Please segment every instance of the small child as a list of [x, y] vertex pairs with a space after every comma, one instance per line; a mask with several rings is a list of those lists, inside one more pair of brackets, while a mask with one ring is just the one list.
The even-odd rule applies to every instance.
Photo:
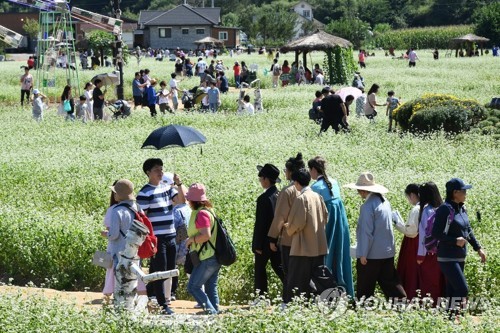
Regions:
[[88, 109], [87, 99], [85, 95], [81, 95], [79, 98], [79, 102], [76, 106], [76, 115], [77, 119], [81, 119], [85, 123], [89, 120], [90, 120]]
[[250, 102], [250, 97], [249, 95], [245, 95], [243, 99], [244, 108], [248, 115], [254, 115], [255, 111], [254, 112], [254, 107]]
[[43, 119], [43, 110], [45, 106], [43, 100], [47, 97], [41, 93], [38, 89], [33, 89], [33, 102], [32, 113], [33, 119], [34, 119], [38, 122], [42, 121]]
[[391, 91], [388, 92], [387, 105], [386, 115], [389, 117], [389, 123], [388, 132], [391, 132], [392, 130], [393, 112], [396, 108], [400, 106], [400, 102], [399, 101], [395, 96], [395, 92], [391, 90]]
[[[187, 205], [185, 200], [181, 201], [177, 193], [172, 199], [174, 205], [173, 212], [174, 221], [174, 225], [178, 234], [181, 234], [180, 229], [184, 230], [186, 237], [187, 235], [187, 230], [192, 211], [188, 205]], [[176, 242], [177, 251], [176, 254], [176, 265], [183, 266], [189, 251], [186, 245], [187, 239], [184, 239], [178, 243]], [[176, 296], [176, 292], [178, 285], [178, 277], [174, 277], [172, 280], [171, 296], [171, 300], [175, 302]]]
[[220, 105], [221, 101], [220, 100], [220, 91], [216, 86], [216, 80], [214, 79], [210, 81], [210, 87], [207, 92], [208, 96], [208, 98], [209, 108], [212, 113], [216, 113], [219, 105]]
[[169, 81], [170, 91], [173, 107], [173, 111], [176, 112], [177, 112], [178, 108], [178, 87], [176, 79], [177, 74], [175, 73], [171, 73], [171, 80]]
[[204, 113], [205, 112], [209, 110], [209, 101], [208, 92], [209, 88], [207, 87], [207, 83], [208, 82], [204, 81], [202, 82], [201, 83], [199, 89], [205, 93], [208, 94], [204, 96], [201, 102], [201, 109]]
[[312, 103], [312, 108], [310, 118], [316, 121], [317, 123], [322, 117], [322, 112], [320, 112], [321, 103], [323, 95], [321, 92], [322, 91], [317, 90], [315, 93], [315, 98]]
[[359, 118], [363, 115], [364, 115], [364, 110], [366, 102], [366, 98], [367, 98], [366, 94], [364, 93], [364, 89], [359, 89], [362, 91], [362, 95], [361, 95], [355, 100], [356, 104], [356, 117]]
[[169, 96], [171, 96], [171, 92], [169, 92], [166, 88], [166, 82], [161, 80], [160, 85], [160, 90], [158, 93], [159, 100], [158, 102], [161, 113], [165, 114], [166, 109], [169, 113], [173, 113], [172, 109], [170, 108], [169, 101]]

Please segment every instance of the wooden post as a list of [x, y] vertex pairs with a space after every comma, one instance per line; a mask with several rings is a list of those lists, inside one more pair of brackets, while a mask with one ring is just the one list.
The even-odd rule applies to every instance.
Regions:
[[303, 64], [305, 70], [307, 67], [307, 52], [309, 51], [303, 51]]

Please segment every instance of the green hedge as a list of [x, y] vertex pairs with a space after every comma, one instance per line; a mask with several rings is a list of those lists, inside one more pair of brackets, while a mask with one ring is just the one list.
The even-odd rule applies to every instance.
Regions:
[[407, 49], [411, 47], [418, 49], [428, 49], [435, 48], [444, 49], [450, 47], [452, 39], [469, 33], [473, 33], [473, 26], [467, 25], [456, 25], [458, 26], [435, 27], [417, 28], [394, 30], [386, 32], [375, 37], [375, 43], [376, 47], [381, 47], [385, 49], [393, 48], [398, 49]]
[[426, 133], [436, 131], [443, 129], [446, 133], [456, 133], [468, 131], [474, 126], [487, 117], [487, 110], [477, 102], [472, 100], [460, 99], [454, 96], [438, 94], [427, 94], [419, 98], [404, 104], [395, 110], [393, 115], [402, 130], [414, 133]]

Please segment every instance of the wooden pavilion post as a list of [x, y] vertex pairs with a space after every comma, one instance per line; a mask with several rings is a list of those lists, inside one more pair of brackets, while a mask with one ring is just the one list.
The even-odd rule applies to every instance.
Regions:
[[298, 64], [300, 51], [298, 50], [296, 50], [295, 53], [295, 63], [298, 69]]
[[307, 52], [309, 51], [303, 51], [303, 64], [305, 70], [307, 67]]

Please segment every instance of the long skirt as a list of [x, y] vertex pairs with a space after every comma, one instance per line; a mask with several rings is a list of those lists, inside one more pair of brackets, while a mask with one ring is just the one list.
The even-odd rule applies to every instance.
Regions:
[[348, 296], [354, 297], [354, 290], [352, 274], [352, 266], [350, 254], [350, 238], [346, 212], [343, 202], [339, 199], [334, 199], [327, 202], [326, 204], [328, 212], [328, 222], [326, 226], [326, 233], [328, 249], [328, 253], [325, 257], [325, 264], [332, 272], [336, 279], [338, 285], [344, 287]]
[[398, 260], [397, 269], [401, 282], [409, 300], [417, 296], [417, 291], [420, 287], [418, 281], [418, 277], [417, 268], [418, 270], [417, 257], [418, 245], [419, 237], [411, 238], [404, 236], [401, 246]]
[[437, 260], [437, 255], [427, 254], [423, 263], [418, 266], [418, 281], [419, 287], [421, 291], [421, 297], [426, 297], [430, 295], [434, 301], [434, 307], [438, 299], [438, 298], [444, 296], [445, 278], [441, 271], [439, 264]]

